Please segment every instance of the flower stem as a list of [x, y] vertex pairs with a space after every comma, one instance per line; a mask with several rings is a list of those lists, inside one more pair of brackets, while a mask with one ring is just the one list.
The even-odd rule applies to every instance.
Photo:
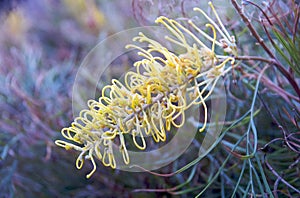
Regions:
[[[274, 54], [271, 51], [266, 45], [263, 40], [253, 26], [250, 21], [244, 14], [241, 7], [238, 4], [236, 0], [231, 0], [232, 3], [238, 13], [241, 17], [244, 22], [252, 34], [270, 57], [272, 58], [271, 61], [265, 61], [268, 60], [269, 59], [260, 58], [256, 57], [256, 61], [257, 60], [268, 62], [276, 66], [277, 69], [285, 76], [292, 86], [296, 93], [297, 93], [298, 97], [300, 97], [300, 89], [294, 78], [284, 67], [276, 58]], [[255, 59], [251, 58], [250, 59], [248, 58], [248, 60], [255, 60]], [[243, 59], [246, 60], [247, 60], [247, 59]]]

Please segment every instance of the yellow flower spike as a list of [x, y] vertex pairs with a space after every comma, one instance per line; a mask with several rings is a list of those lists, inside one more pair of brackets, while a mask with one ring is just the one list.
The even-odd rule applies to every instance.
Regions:
[[[208, 113], [206, 101], [213, 91], [219, 78], [229, 72], [233, 67], [225, 67], [229, 63], [234, 64], [235, 58], [227, 55], [219, 55], [214, 52], [219, 48], [234, 55], [237, 51], [234, 37], [230, 37], [213, 6], [209, 3], [217, 19], [216, 23], [199, 8], [194, 10], [200, 11], [209, 22], [206, 26], [212, 30], [212, 36], [199, 29], [191, 20], [187, 21], [195, 31], [189, 29], [175, 20], [160, 16], [156, 21], [166, 27], [169, 32], [165, 37], [170, 43], [183, 48], [185, 53], [177, 54], [170, 51], [161, 43], [148, 37], [141, 33], [132, 40], [148, 45], [146, 49], [130, 44], [125, 47], [137, 49], [141, 60], [134, 63], [135, 71], [130, 71], [125, 74], [125, 82], [121, 84], [120, 80], [113, 79], [110, 85], [105, 86], [98, 101], [88, 100], [88, 109], [80, 112], [79, 117], [75, 118], [69, 128], [64, 128], [61, 132], [64, 138], [72, 142], [70, 143], [60, 140], [55, 141], [56, 145], [68, 149], [73, 149], [81, 152], [76, 161], [76, 167], [81, 168], [85, 160], [90, 160], [94, 167], [87, 176], [89, 179], [96, 170], [95, 157], [101, 161], [103, 165], [113, 168], [117, 166], [112, 147], [115, 143], [119, 144], [119, 151], [125, 164], [130, 164], [130, 158], [125, 140], [130, 137], [136, 148], [143, 150], [147, 148], [145, 136], [150, 134], [154, 142], [166, 141], [167, 137], [166, 132], [170, 131], [172, 127], [181, 128], [184, 124], [186, 119], [185, 111], [193, 105], [202, 105], [204, 109], [204, 122], [199, 131], [203, 132], [207, 125]], [[200, 33], [196, 37], [194, 31]], [[207, 46], [204, 41], [210, 41]], [[221, 37], [220, 41], [216, 39]]]

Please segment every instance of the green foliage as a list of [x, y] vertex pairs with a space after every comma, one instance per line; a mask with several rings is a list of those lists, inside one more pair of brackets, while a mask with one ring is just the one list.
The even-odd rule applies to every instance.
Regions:
[[[273, 45], [276, 50], [284, 59], [297, 75], [300, 75], [300, 53], [299, 44], [300, 40], [297, 34], [296, 39], [296, 40], [294, 43], [291, 38], [282, 35], [275, 29], [274, 28], [273, 32], [279, 43], [281, 44], [282, 48], [282, 49], [275, 43], [273, 43]], [[297, 45], [298, 43], [298, 47]]]

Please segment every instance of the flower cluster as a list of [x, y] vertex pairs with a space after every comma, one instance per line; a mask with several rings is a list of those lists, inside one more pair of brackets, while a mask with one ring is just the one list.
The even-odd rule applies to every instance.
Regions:
[[[209, 22], [206, 26], [211, 30], [212, 36], [198, 28], [191, 20], [187, 21], [196, 33], [202, 37], [197, 36], [190, 30], [177, 21], [161, 16], [155, 21], [165, 26], [171, 35], [164, 37], [170, 42], [181, 48], [184, 48], [184, 53], [178, 55], [170, 51], [160, 43], [140, 33], [134, 40], [140, 42], [149, 44], [146, 50], [135, 45], [130, 45], [126, 47], [138, 49], [138, 53], [143, 59], [134, 63], [136, 70], [126, 73], [124, 84], [113, 78], [111, 85], [104, 86], [100, 100], [88, 100], [89, 109], [81, 111], [70, 127], [62, 129], [62, 135], [71, 142], [60, 140], [55, 140], [57, 145], [66, 149], [74, 149], [81, 152], [76, 161], [77, 169], [81, 168], [85, 159], [90, 160], [95, 168], [87, 175], [88, 178], [96, 171], [95, 158], [101, 160], [103, 165], [116, 168], [113, 145], [118, 144], [125, 164], [130, 164], [130, 157], [127, 150], [126, 138], [131, 138], [136, 147], [142, 151], [147, 147], [145, 137], [150, 135], [155, 142], [166, 141], [166, 132], [173, 127], [181, 127], [185, 122], [185, 111], [193, 105], [203, 105], [205, 121], [200, 131], [205, 130], [207, 119], [207, 110], [205, 101], [211, 94], [219, 77], [230, 71], [231, 67], [225, 68], [226, 63], [234, 64], [234, 59], [231, 55], [237, 55], [234, 37], [229, 35], [211, 3], [209, 3], [216, 17], [217, 23], [210, 18], [199, 8], [193, 9], [202, 13]], [[220, 47], [226, 55], [216, 55], [215, 47]], [[201, 38], [211, 42], [210, 46], [205, 45]], [[192, 38], [193, 43], [189, 42], [187, 37]], [[217, 40], [217, 33], [222, 38]]]

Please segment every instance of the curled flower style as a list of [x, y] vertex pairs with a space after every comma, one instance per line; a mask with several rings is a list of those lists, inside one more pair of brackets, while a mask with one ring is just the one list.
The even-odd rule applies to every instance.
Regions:
[[[88, 179], [96, 170], [95, 158], [102, 161], [103, 165], [116, 168], [117, 164], [114, 155], [113, 145], [118, 145], [125, 164], [130, 164], [130, 157], [127, 150], [126, 139], [131, 138], [136, 148], [143, 150], [147, 148], [145, 137], [150, 136], [154, 142], [164, 142], [167, 138], [167, 133], [172, 127], [181, 128], [185, 122], [185, 111], [193, 105], [202, 105], [204, 109], [204, 122], [199, 132], [205, 131], [207, 120], [207, 108], [205, 102], [213, 91], [219, 78], [227, 73], [232, 67], [225, 67], [229, 61], [233, 66], [235, 59], [230, 55], [236, 55], [237, 51], [234, 37], [230, 36], [225, 28], [211, 3], [209, 3], [218, 22], [211, 20], [200, 8], [193, 9], [202, 13], [209, 22], [206, 26], [211, 29], [212, 35], [204, 32], [190, 20], [188, 22], [193, 29], [189, 29], [177, 21], [161, 16], [155, 22], [161, 24], [171, 33], [165, 39], [177, 46], [184, 49], [184, 53], [178, 54], [173, 53], [159, 42], [149, 38], [142, 33], [133, 39], [134, 41], [148, 44], [147, 50], [135, 45], [127, 45], [126, 48], [137, 49], [142, 59], [134, 63], [136, 70], [127, 72], [123, 83], [115, 79], [108, 85], [103, 88], [101, 96], [98, 101], [89, 99], [88, 104], [89, 109], [81, 111], [70, 127], [62, 129], [62, 136], [70, 141], [56, 140], [57, 145], [66, 149], [74, 149], [80, 152], [75, 165], [79, 170], [86, 159], [91, 161], [94, 168], [87, 176]], [[219, 55], [215, 52], [218, 47], [228, 55]], [[210, 47], [203, 43], [211, 42]], [[200, 35], [194, 35], [193, 30]], [[218, 42], [217, 36], [222, 37]]]

